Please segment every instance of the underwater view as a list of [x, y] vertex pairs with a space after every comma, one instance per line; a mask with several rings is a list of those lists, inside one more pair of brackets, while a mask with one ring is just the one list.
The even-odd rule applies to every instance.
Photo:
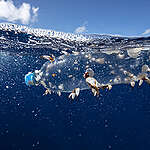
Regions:
[[93, 0], [91, 1], [81, 0], [72, 1], [68, 0], [46, 0], [42, 1], [28, 0], [0, 0], [0, 150], [150, 150], [150, 28], [149, 11], [150, 1], [146, 0], [128, 0], [124, 1], [116, 0]]
[[1, 149], [13, 149], [17, 150], [32, 149], [121, 149], [125, 150], [130, 149], [145, 149], [149, 146], [150, 132], [150, 110], [150, 91], [150, 37], [124, 37], [107, 35], [83, 34], [72, 34], [54, 31], [50, 30], [36, 29], [18, 25], [5, 23], [0, 23], [0, 72], [1, 76], [0, 81], [0, 114], [1, 118], [0, 127], [0, 145]]

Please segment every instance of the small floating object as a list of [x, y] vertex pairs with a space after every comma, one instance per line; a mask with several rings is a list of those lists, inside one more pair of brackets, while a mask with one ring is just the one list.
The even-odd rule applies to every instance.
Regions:
[[139, 82], [139, 86], [141, 86], [143, 82], [144, 81], [149, 84], [150, 84], [150, 78], [148, 78], [146, 73], [142, 73], [144, 74], [140, 74], [138, 77], [138, 78], [140, 81]]
[[61, 96], [61, 92], [59, 91], [57, 91], [58, 96]]
[[68, 97], [69, 98], [74, 99], [76, 97], [74, 96], [79, 96], [80, 90], [80, 88], [75, 88], [72, 92]]
[[43, 55], [41, 56], [40, 57], [40, 58], [48, 60], [52, 63], [54, 60], [55, 62], [55, 56], [53, 54], [52, 57], [47, 55]]
[[76, 88], [75, 91], [76, 96], [79, 96], [80, 90], [80, 88]]
[[142, 68], [142, 72], [150, 72], [150, 67], [149, 69], [148, 65], [143, 65]]
[[112, 89], [112, 85], [108, 84], [107, 87], [108, 90], [111, 90]]
[[56, 77], [56, 74], [54, 73], [53, 72], [52, 77]]
[[94, 96], [99, 95], [99, 91], [97, 91], [97, 90], [93, 88], [91, 89]]
[[133, 81], [131, 81], [130, 84], [133, 88], [135, 86], [135, 82]]
[[139, 86], [141, 86], [143, 82], [142, 78], [140, 81], [139, 79]]
[[46, 95], [51, 94], [51, 90], [47, 89], [46, 89], [43, 95]]
[[98, 81], [93, 77], [94, 75], [94, 71], [90, 68], [88, 68], [83, 76], [86, 80], [86, 82], [89, 86], [91, 88], [92, 92], [94, 95], [95, 97], [97, 95], [98, 97], [99, 93], [99, 89], [100, 85]]
[[146, 75], [145, 80], [148, 84], [150, 84], [150, 80]]

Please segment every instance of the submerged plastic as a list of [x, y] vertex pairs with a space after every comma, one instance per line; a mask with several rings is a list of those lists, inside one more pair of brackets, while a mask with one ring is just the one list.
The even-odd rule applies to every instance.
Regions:
[[25, 75], [25, 82], [27, 86], [34, 85], [34, 73], [29, 72], [29, 73]]
[[[149, 49], [145, 50], [141, 49], [141, 54], [138, 54], [135, 58], [135, 48], [134, 51], [134, 57], [125, 50], [123, 51], [116, 51], [112, 52], [104, 51], [95, 53], [89, 52], [84, 52], [67, 55], [62, 55], [56, 58], [54, 62], [47, 61], [43, 65], [40, 70], [34, 70], [34, 85], [42, 85], [47, 90], [46, 93], [57, 92], [57, 93], [64, 92], [71, 92], [75, 89], [79, 87], [80, 91], [87, 89], [94, 88], [98, 91], [98, 89], [104, 89], [106, 88], [111, 89], [112, 85], [121, 84], [129, 84], [134, 88], [135, 82], [139, 82], [139, 85], [141, 85], [143, 81], [150, 83], [149, 53]], [[92, 77], [89, 80], [88, 77]], [[139, 48], [138, 51], [139, 53]]]

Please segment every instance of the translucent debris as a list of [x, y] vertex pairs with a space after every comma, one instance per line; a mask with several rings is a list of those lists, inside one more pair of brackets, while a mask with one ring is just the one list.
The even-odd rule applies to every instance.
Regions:
[[[128, 53], [122, 51], [115, 53], [104, 53], [104, 49], [103, 52], [99, 51], [99, 52], [82, 52], [74, 54], [64, 55], [59, 56], [55, 59], [55, 63], [51, 63], [49, 60], [42, 66], [40, 70], [34, 72], [35, 76], [35, 82], [40, 83], [37, 85], [42, 85], [46, 88], [59, 95], [63, 92], [67, 92], [70, 93], [69, 98], [75, 99], [74, 98], [79, 95], [80, 90], [90, 89], [94, 96], [98, 96], [101, 89], [103, 90], [106, 89], [111, 90], [112, 86], [119, 84], [130, 84], [133, 88], [137, 81], [140, 87], [144, 81], [150, 85], [150, 71], [148, 61], [146, 63], [142, 61], [148, 58], [149, 53], [146, 53], [144, 58], [142, 53], [142, 59], [140, 55], [137, 57], [129, 57]], [[105, 61], [102, 63], [96, 60]]]

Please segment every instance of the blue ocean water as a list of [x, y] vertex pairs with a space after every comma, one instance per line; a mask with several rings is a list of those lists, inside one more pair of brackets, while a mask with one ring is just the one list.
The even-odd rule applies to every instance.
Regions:
[[[28, 150], [32, 149], [37, 150], [47, 150], [52, 149], [56, 150], [65, 149], [108, 150], [110, 149], [115, 150], [125, 150], [134, 149], [138, 150], [145, 149], [149, 149], [150, 143], [150, 91], [150, 85], [144, 82], [139, 88], [137, 82], [134, 88], [127, 84], [120, 84], [114, 85], [110, 91], [100, 91], [100, 95], [98, 98], [93, 96], [92, 92], [89, 90], [85, 90], [81, 91], [79, 96], [74, 100], [68, 99], [68, 93], [63, 93], [60, 97], [55, 93], [50, 94], [52, 95], [42, 96], [45, 90], [44, 87], [27, 87], [24, 82], [24, 78], [25, 74], [41, 67], [44, 61], [38, 58], [44, 54], [54, 54], [56, 57], [62, 55], [65, 50], [68, 54], [73, 51], [80, 52], [78, 51], [91, 50], [108, 49], [111, 47], [119, 48], [123, 45], [125, 49], [139, 45], [145, 47], [149, 47], [149, 38], [136, 38], [126, 39], [128, 38], [94, 35], [79, 35], [76, 37], [62, 33], [56, 34], [54, 31], [50, 33], [50, 38], [45, 36], [47, 33], [37, 30], [33, 35], [33, 29], [30, 30], [25, 28], [14, 25], [2, 24], [0, 30], [0, 75], [1, 73], [0, 83], [0, 149], [5, 150]], [[143, 60], [148, 66], [149, 64], [149, 60]], [[71, 41], [72, 37], [76, 40]], [[93, 47], [90, 45], [95, 44]], [[141, 54], [139, 59], [141, 59]]]

